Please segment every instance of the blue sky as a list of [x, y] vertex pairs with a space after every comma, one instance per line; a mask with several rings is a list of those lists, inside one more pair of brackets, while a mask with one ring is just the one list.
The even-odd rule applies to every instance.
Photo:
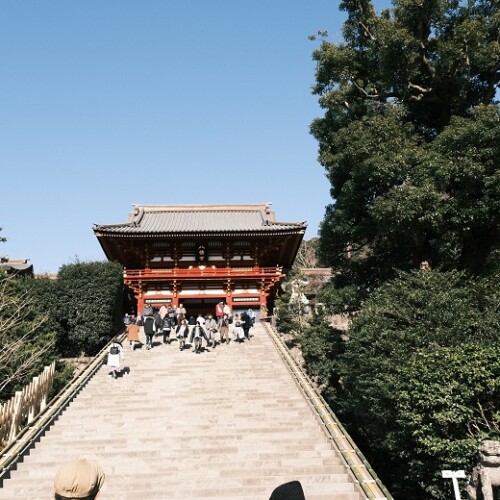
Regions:
[[31, 260], [37, 273], [55, 272], [65, 263], [105, 259], [92, 230], [93, 223], [106, 224], [125, 222], [133, 204], [232, 203], [258, 203], [271, 201], [279, 221], [308, 221], [307, 239], [315, 237], [326, 206], [330, 201], [330, 186], [317, 159], [317, 143], [308, 131], [312, 119], [322, 114], [311, 91], [315, 70], [311, 55], [319, 43], [308, 41], [308, 35], [327, 29], [332, 41], [340, 41], [344, 14], [338, 11], [338, 2], [323, 0], [107, 0], [67, 1], [3, 0], [0, 4], [0, 158], [1, 170], [0, 235], [9, 239], [0, 246], [0, 255]]

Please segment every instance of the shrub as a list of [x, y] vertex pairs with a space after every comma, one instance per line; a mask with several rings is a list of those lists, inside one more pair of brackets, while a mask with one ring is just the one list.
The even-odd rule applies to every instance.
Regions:
[[59, 340], [59, 347], [62, 354], [66, 356], [72, 356], [82, 354], [93, 355], [123, 327], [122, 320], [122, 302], [123, 294], [122, 271], [121, 266], [115, 263], [107, 262], [91, 262], [65, 265], [59, 271], [57, 283], [57, 299], [53, 313], [55, 317], [61, 326], [62, 334]]
[[345, 352], [338, 359], [339, 390], [335, 395], [335, 408], [366, 449], [367, 455], [380, 464], [378, 472], [384, 477], [391, 490], [402, 498], [447, 498], [448, 488], [437, 476], [442, 466], [467, 467], [470, 463], [475, 443], [487, 435], [499, 435], [499, 381], [500, 376], [498, 328], [499, 307], [497, 279], [473, 279], [460, 272], [424, 272], [400, 273], [398, 278], [385, 284], [371, 295], [360, 314], [354, 318]]

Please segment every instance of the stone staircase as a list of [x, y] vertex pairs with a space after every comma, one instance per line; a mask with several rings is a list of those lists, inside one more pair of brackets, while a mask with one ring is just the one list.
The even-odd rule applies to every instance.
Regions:
[[300, 480], [307, 500], [359, 500], [363, 498], [337, 452], [323, 431], [263, 327], [257, 324], [252, 330], [254, 338], [242, 344], [232, 342], [196, 355], [190, 350], [180, 351], [177, 342], [167, 345], [158, 344], [150, 352], [144, 348], [131, 351], [125, 346], [125, 373], [116, 379], [110, 377], [105, 366], [101, 368], [3, 484], [0, 499], [21, 500], [49, 500], [54, 476], [59, 465], [68, 460], [83, 457], [97, 460], [107, 474], [100, 500], [203, 499], [268, 500], [274, 488], [287, 481]]

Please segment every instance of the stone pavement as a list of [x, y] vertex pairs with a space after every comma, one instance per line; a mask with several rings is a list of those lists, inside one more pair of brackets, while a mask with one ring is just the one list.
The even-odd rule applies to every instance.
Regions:
[[274, 488], [287, 481], [300, 480], [308, 500], [360, 500], [363, 496], [358, 493], [353, 481], [293, 380], [267, 333], [260, 324], [251, 329], [255, 337], [242, 344], [233, 342], [199, 354], [186, 350], [181, 352], [176, 341], [169, 345], [160, 345], [161, 336], [156, 338], [156, 345], [150, 352], [143, 348], [132, 351], [124, 345], [126, 373], [113, 380], [103, 366], [45, 434], [0, 489], [0, 500], [46, 500], [50, 498], [54, 476], [59, 465], [68, 460], [83, 457], [97, 460], [107, 474], [100, 500], [205, 499], [268, 500]]

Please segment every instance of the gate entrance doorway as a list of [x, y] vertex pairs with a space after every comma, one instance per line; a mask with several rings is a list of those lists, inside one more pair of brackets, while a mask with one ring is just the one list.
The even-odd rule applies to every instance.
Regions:
[[197, 317], [200, 313], [203, 316], [210, 314], [215, 317], [215, 307], [218, 302], [226, 300], [222, 297], [220, 298], [194, 298], [179, 300], [183, 305], [186, 310], [186, 315], [188, 319], [191, 316]]

